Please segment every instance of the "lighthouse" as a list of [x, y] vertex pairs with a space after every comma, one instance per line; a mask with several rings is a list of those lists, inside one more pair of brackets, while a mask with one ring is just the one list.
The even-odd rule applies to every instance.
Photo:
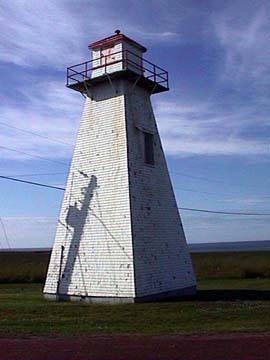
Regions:
[[82, 94], [85, 98], [85, 103], [61, 209], [44, 289], [44, 296], [49, 299], [62, 300], [76, 300], [94, 303], [124, 303], [156, 300], [193, 294], [196, 290], [196, 280], [167, 166], [150, 99], [151, 95], [168, 91], [168, 75], [167, 71], [145, 59], [146, 48], [117, 30], [113, 35], [90, 44], [89, 48], [92, 52], [92, 60], [72, 66], [67, 69], [67, 87]]

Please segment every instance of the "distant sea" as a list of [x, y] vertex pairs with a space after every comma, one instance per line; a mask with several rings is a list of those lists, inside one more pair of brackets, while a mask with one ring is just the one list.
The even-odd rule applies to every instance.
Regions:
[[199, 252], [227, 252], [232, 251], [230, 252], [251, 251], [270, 251], [270, 240], [265, 240], [261, 241], [252, 241], [230, 242], [226, 242], [204, 243], [198, 243], [188, 244], [190, 252], [194, 253]]
[[[196, 243], [188, 244], [189, 249], [191, 253], [202, 252], [224, 252], [255, 251], [270, 251], [270, 240], [264, 240], [260, 241], [252, 241], [230, 242], [226, 242], [204, 243]], [[0, 252], [50, 252], [52, 248], [48, 247], [46, 248], [20, 248], [4, 249], [0, 249]]]

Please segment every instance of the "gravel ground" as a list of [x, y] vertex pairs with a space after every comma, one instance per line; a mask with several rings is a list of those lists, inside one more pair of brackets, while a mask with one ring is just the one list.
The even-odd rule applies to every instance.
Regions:
[[158, 360], [162, 359], [171, 360], [179, 359], [184, 360], [265, 360], [270, 359], [270, 333], [259, 333], [257, 334], [226, 334], [222, 335], [162, 336], [142, 336], [138, 335], [132, 336], [106, 336], [50, 337], [0, 338], [0, 360], [12, 360], [16, 359], [23, 360], [70, 360], [68, 359], [77, 360], [138, 360], [149, 359]]

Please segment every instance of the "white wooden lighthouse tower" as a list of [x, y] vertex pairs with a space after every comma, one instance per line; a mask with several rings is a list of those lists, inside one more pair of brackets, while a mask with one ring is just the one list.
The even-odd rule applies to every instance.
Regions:
[[85, 95], [86, 99], [65, 193], [59, 218], [55, 240], [48, 270], [44, 293], [46, 298], [61, 300], [83, 300], [91, 302], [131, 302], [153, 300], [195, 293], [196, 282], [192, 264], [178, 210], [158, 132], [150, 100], [150, 95], [168, 90], [168, 75], [166, 71], [144, 59], [142, 55], [146, 48], [117, 31], [114, 35], [89, 45], [93, 53], [93, 60], [67, 68], [67, 86]]

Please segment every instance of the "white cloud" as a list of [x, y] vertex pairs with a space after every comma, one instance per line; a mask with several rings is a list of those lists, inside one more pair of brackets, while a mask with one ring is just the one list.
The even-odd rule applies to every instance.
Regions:
[[[215, 103], [206, 103], [182, 104], [178, 101], [171, 101], [169, 102], [160, 102], [156, 104], [156, 109], [157, 117], [165, 150], [168, 154], [176, 156], [207, 155], [213, 156], [220, 155], [237, 155], [241, 156], [260, 155], [269, 156], [269, 145], [263, 141], [260, 137], [250, 139], [240, 135], [250, 124], [254, 123], [258, 120], [248, 106], [230, 111], [216, 106]], [[263, 121], [260, 125], [264, 125]]]
[[[83, 100], [80, 95], [64, 88], [63, 81], [50, 79], [54, 76], [58, 80], [59, 73], [52, 75], [51, 71], [62, 69], [71, 64], [83, 61], [88, 51], [86, 47], [91, 33], [91, 39], [110, 34], [115, 27], [115, 16], [109, 15], [115, 12], [114, 7], [107, 3], [108, 12], [104, 12], [99, 1], [93, 1], [85, 6], [84, 2], [73, 3], [66, 1], [54, 1], [38, 2], [31, 0], [21, 0], [17, 2], [11, 1], [1, 3], [0, 22], [3, 26], [3, 31], [0, 32], [0, 61], [15, 64], [20, 67], [20, 72], [16, 79], [16, 97], [19, 99], [23, 97], [24, 101], [13, 99], [7, 102], [2, 101], [0, 121], [20, 128], [39, 133], [45, 136], [73, 143], [82, 108]], [[5, 127], [0, 125], [0, 145], [6, 147], [39, 156], [50, 158], [62, 158], [69, 159], [72, 149], [52, 142]], [[161, 41], [175, 38], [179, 34], [169, 31], [150, 31], [124, 16], [121, 20], [121, 24], [126, 26], [130, 33], [137, 34], [139, 38], [146, 38], [153, 41]], [[30, 160], [29, 156], [0, 148], [2, 159]], [[38, 75], [29, 72], [38, 68]]]
[[[213, 156], [220, 155], [239, 155], [243, 156], [258, 155], [269, 156], [269, 144], [260, 137], [247, 138], [240, 134], [252, 123], [256, 123], [258, 127], [266, 124], [253, 115], [252, 110], [247, 107], [232, 111], [223, 110], [210, 103], [201, 103], [187, 104], [176, 101], [162, 101], [155, 104], [157, 118], [165, 150], [167, 154], [175, 156], [209, 155]], [[58, 82], [50, 83], [44, 82], [33, 86], [30, 91], [22, 90], [28, 99], [28, 105], [22, 110], [21, 106], [15, 107], [13, 103], [2, 107], [2, 116], [3, 122], [44, 135], [50, 138], [61, 140], [71, 144], [75, 142], [77, 128], [84, 100], [79, 94], [64, 88], [62, 83]], [[0, 145], [24, 152], [53, 159], [60, 159], [66, 161], [71, 157], [73, 147], [70, 147], [5, 127], [0, 124]], [[0, 148], [1, 158], [21, 160], [31, 159], [26, 155], [6, 150]]]
[[202, 140], [182, 138], [168, 137], [165, 136], [164, 142], [165, 148], [169, 154], [174, 155], [186, 156], [195, 155], [240, 155], [244, 156], [255, 155], [269, 155], [269, 150], [264, 146], [260, 145], [260, 143], [237, 139], [217, 140]]
[[[185, 51], [183, 58], [190, 62], [190, 67], [199, 63], [200, 49], [208, 49], [207, 55], [214, 53], [213, 59], [209, 57], [209, 66], [221, 60], [224, 53], [224, 67], [220, 68], [220, 81], [213, 90], [226, 95], [237, 88], [239, 97], [250, 90], [253, 103], [248, 105], [245, 97], [240, 106], [237, 98], [233, 99], [236, 105], [232, 110], [220, 96], [217, 102], [215, 96], [207, 102], [202, 102], [199, 95], [196, 80], [190, 78], [188, 101], [174, 99], [157, 103], [155, 107], [163, 142], [167, 153], [174, 156], [211, 155], [248, 156], [249, 162], [251, 157], [260, 154], [259, 160], [269, 156], [269, 144], [258, 135], [248, 133], [248, 128], [253, 125], [258, 129], [269, 126], [269, 112], [260, 107], [269, 101], [265, 89], [270, 84], [268, 71], [270, 63], [268, 8], [267, 1], [261, 1], [261, 8], [254, 6], [254, 12], [245, 1], [232, 1], [226, 6], [212, 7], [212, 1], [202, 5], [198, 2], [161, 0], [146, 2], [139, 6], [137, 1], [118, 0], [111, 2], [107, 0], [76, 1], [62, 0], [58, 1], [10, 0], [0, 2], [0, 64], [14, 74], [11, 82], [2, 89], [15, 95], [6, 101], [2, 100], [0, 121], [51, 137], [73, 143], [83, 104], [83, 97], [65, 88], [60, 77], [67, 66], [87, 60], [90, 56], [87, 47], [88, 42], [110, 35], [116, 27], [139, 42], [146, 39], [146, 44], [163, 45], [154, 48], [161, 57], [166, 50], [165, 44], [174, 43], [164, 60], [169, 62], [172, 69], [176, 69], [175, 58]], [[249, 220], [249, 227], [239, 235], [239, 224], [246, 224], [246, 219], [235, 220], [231, 217], [213, 218], [208, 221], [200, 215], [196, 219], [186, 212], [182, 214], [188, 229], [188, 238], [194, 241], [240, 240], [262, 238], [270, 232], [267, 218]], [[56, 218], [36, 217], [5, 217], [4, 221], [12, 246], [47, 246], [52, 244], [56, 223]], [[0, 125], [0, 145], [48, 158], [67, 161], [71, 154], [70, 148], [30, 135]], [[28, 161], [28, 156], [13, 152], [0, 150], [1, 159]], [[249, 207], [259, 205], [252, 196], [236, 204]], [[212, 69], [205, 68], [205, 90], [208, 85], [208, 70], [213, 74]], [[19, 207], [23, 205], [15, 194], [14, 202]], [[265, 221], [264, 227], [252, 225]], [[212, 30], [210, 23], [214, 23], [215, 41]], [[178, 79], [174, 78], [174, 86], [178, 87]], [[208, 226], [213, 226], [216, 230], [207, 231]], [[7, 161], [7, 166], [12, 168], [12, 163]], [[4, 160], [1, 165], [6, 172]], [[5, 203], [5, 212], [10, 211]], [[0, 229], [0, 240], [4, 239]]]
[[[79, 63], [91, 57], [87, 47], [89, 41], [105, 36], [109, 36], [115, 28], [120, 26], [128, 35], [150, 40], [154, 42], [174, 40], [180, 38], [178, 33], [171, 31], [154, 31], [149, 28], [149, 23], [144, 26], [138, 25], [137, 17], [132, 18], [128, 15], [120, 17], [114, 4], [106, 1], [92, 1], [86, 4], [83, 0], [77, 2], [48, 0], [44, 1], [24, 0], [17, 1], [11, 0], [0, 3], [0, 23], [2, 27], [0, 34], [0, 61], [14, 64], [25, 67], [44, 67], [62, 69], [69, 65]], [[123, 3], [122, 7], [126, 9], [127, 5]], [[161, 17], [156, 16], [156, 22]]]
[[197, 243], [220, 242], [246, 241], [267, 240], [269, 239], [269, 217], [251, 217], [239, 216], [221, 215], [201, 214], [196, 216], [190, 215], [186, 212], [181, 212], [184, 228], [188, 243]]
[[[263, 4], [261, 8], [254, 7], [254, 11], [245, 12], [243, 6], [240, 10], [235, 7], [231, 7], [226, 11], [223, 12], [213, 20], [216, 33], [218, 39], [225, 52], [225, 70], [223, 74], [224, 78], [235, 82], [241, 80], [250, 81], [250, 79], [254, 81], [259, 81], [259, 84], [250, 83], [249, 86], [260, 85], [270, 82], [269, 72], [270, 58], [269, 35], [270, 37], [269, 10], [269, 5]], [[239, 17], [240, 11], [244, 12]]]
[[[2, 217], [2, 218], [11, 248], [42, 247], [52, 246], [52, 244], [55, 232], [57, 221], [56, 217], [40, 217], [18, 216], [11, 216], [7, 217]], [[3, 249], [8, 247], [5, 237], [1, 228], [0, 229], [0, 245]]]
[[[84, 2], [55, 1], [37, 2], [33, 0], [20, 0], [14, 7], [15, 1], [1, 2], [0, 20], [4, 30], [0, 34], [0, 60], [14, 63], [23, 67], [37, 68], [63, 69], [68, 63], [72, 64], [84, 60], [83, 50], [89, 35], [93, 40], [97, 36], [104, 36], [110, 34], [118, 20], [120, 26], [126, 26], [130, 33], [143, 39], [159, 42], [164, 40], [168, 41], [183, 40], [180, 35], [183, 25], [200, 15], [205, 16], [201, 9], [194, 13], [191, 7], [174, 4], [174, 8], [185, 10], [185, 16], [181, 17], [171, 14], [173, 26], [168, 22], [168, 14], [156, 13], [155, 23], [164, 19], [163, 26], [156, 31], [144, 20], [136, 23], [136, 17], [117, 17], [115, 8], [106, 1], [93, 1], [85, 6]], [[258, 137], [247, 138], [240, 133], [256, 122], [260, 125], [269, 126], [269, 119], [266, 115], [253, 114], [260, 105], [245, 105], [231, 110], [215, 104], [215, 100], [202, 104], [191, 95], [188, 103], [180, 103], [174, 100], [157, 104], [157, 113], [164, 145], [168, 154], [179, 156], [202, 155], [269, 155], [269, 146]], [[63, 139], [67, 142], [73, 143], [82, 107], [83, 99], [63, 86], [59, 81], [40, 80], [40, 76], [23, 87], [21, 74], [21, 82], [17, 88], [20, 95], [24, 97], [26, 104], [18, 103], [7, 103], [2, 106], [1, 121], [53, 138]], [[250, 77], [256, 78], [260, 87], [267, 77], [266, 71], [269, 60], [270, 51], [268, 45], [269, 27], [265, 13], [261, 9], [240, 21], [232, 6], [213, 18], [217, 37], [225, 51], [226, 59], [226, 76], [232, 80]], [[10, 130], [1, 126], [0, 139], [1, 145], [42, 156], [54, 158], [70, 158], [71, 149], [33, 136]], [[26, 159], [24, 155], [1, 149], [1, 158]], [[156, 5], [161, 11], [168, 7], [167, 2], [161, 1]], [[107, 4], [107, 13], [101, 9]]]
[[247, 197], [240, 199], [242, 198], [234, 198], [224, 199], [224, 202], [230, 203], [242, 206], [242, 205], [247, 206], [251, 207], [249, 206], [260, 205], [266, 203], [268, 204], [269, 200], [269, 195], [268, 197], [262, 198]]
[[6, 223], [14, 223], [18, 224], [20, 222], [26, 223], [24, 222], [33, 223], [40, 223], [44, 224], [51, 223], [55, 224], [57, 223], [57, 219], [54, 217], [47, 217], [41, 216], [37, 217], [27, 216], [1, 216], [2, 220]]
[[0, 34], [0, 60], [24, 66], [42, 65], [45, 66], [56, 66], [63, 65], [67, 58], [72, 59], [80, 55], [81, 49], [79, 40], [81, 33], [80, 29], [74, 17], [68, 15], [64, 7], [64, 2], [47, 1], [37, 2], [33, 0], [22, 0], [17, 2], [13, 1], [6, 1], [1, 3], [0, 22], [2, 25], [2, 30]]
[[[26, 105], [21, 103], [15, 104], [12, 102], [1, 106], [1, 122], [37, 133], [53, 139], [58, 139], [67, 143], [73, 144], [75, 140], [76, 132], [79, 122], [80, 114], [82, 110], [84, 99], [78, 94], [64, 87], [63, 83], [59, 81], [52, 82], [43, 80], [26, 87], [28, 88], [21, 87], [19, 91], [25, 99]], [[29, 134], [6, 127], [0, 124], [0, 145], [24, 152], [53, 159], [58, 158], [70, 158], [72, 150], [72, 146], [67, 146]], [[24, 160], [29, 158], [29, 156], [6, 150], [1, 149], [1, 157], [3, 158]]]
[[181, 39], [183, 42], [183, 39], [181, 35], [179, 33], [175, 32], [168, 31], [160, 32], [154, 32], [142, 30], [137, 30], [136, 28], [132, 31], [135, 36], [139, 36], [141, 39], [145, 39], [152, 42], [161, 41], [175, 41], [175, 40], [179, 41]]

